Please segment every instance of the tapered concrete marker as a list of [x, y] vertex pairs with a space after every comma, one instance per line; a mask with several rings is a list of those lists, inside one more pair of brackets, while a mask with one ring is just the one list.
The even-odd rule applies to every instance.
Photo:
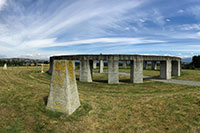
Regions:
[[4, 64], [3, 70], [7, 70], [7, 64]]
[[48, 99], [47, 108], [48, 109], [55, 111], [62, 112], [70, 115], [71, 114], [80, 106], [80, 103], [78, 93], [76, 80], [75, 75], [75, 66], [74, 61], [64, 60], [54, 60], [52, 77], [51, 78], [50, 91]]

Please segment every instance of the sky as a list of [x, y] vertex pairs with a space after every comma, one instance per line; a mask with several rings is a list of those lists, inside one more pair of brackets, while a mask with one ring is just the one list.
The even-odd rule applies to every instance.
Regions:
[[0, 0], [0, 58], [6, 57], [7, 58], [16, 57], [45, 59], [51, 56], [56, 55], [85, 54], [134, 54], [165, 55], [178, 56], [182, 58], [200, 54], [200, 0]]

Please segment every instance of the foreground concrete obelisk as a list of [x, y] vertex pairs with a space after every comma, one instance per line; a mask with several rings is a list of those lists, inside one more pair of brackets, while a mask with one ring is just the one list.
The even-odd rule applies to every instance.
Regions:
[[80, 106], [80, 103], [78, 93], [76, 80], [75, 75], [75, 66], [74, 61], [64, 60], [54, 60], [53, 69], [51, 80], [49, 97], [48, 98], [47, 109], [49, 109], [55, 111], [62, 112], [70, 115], [71, 114]]
[[4, 64], [3, 70], [7, 70], [7, 64]]

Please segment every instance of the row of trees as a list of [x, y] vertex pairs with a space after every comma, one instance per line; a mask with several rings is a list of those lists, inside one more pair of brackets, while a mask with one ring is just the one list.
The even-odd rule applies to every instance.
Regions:
[[200, 55], [196, 56], [193, 56], [192, 61], [192, 62], [186, 65], [184, 65], [184, 68], [187, 69], [193, 69], [200, 68]]
[[[0, 60], [0, 66], [4, 66], [5, 62], [7, 65], [8, 66], [32, 66], [30, 65], [38, 66], [36, 65], [40, 64], [42, 63], [40, 62], [32, 61], [31, 62], [17, 61], [11, 60], [13, 61], [7, 60], [8, 61], [4, 60]], [[45, 62], [41, 62], [43, 63], [41, 64], [48, 64], [48, 61], [43, 61]]]

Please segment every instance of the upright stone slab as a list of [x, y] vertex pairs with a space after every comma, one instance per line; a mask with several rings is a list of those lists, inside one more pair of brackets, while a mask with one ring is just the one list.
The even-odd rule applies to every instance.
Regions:
[[119, 68], [118, 63], [120, 61], [117, 60], [112, 59], [108, 60], [108, 84], [115, 84], [119, 83], [118, 66]]
[[160, 78], [163, 79], [167, 79], [165, 80], [171, 79], [172, 67], [171, 60], [169, 59], [165, 61], [160, 61]]
[[3, 69], [3, 70], [7, 70], [7, 64], [5, 62]]
[[157, 65], [156, 61], [152, 61], [152, 65], [151, 63], [152, 67], [151, 65], [152, 70], [157, 70]]
[[92, 67], [93, 67], [90, 60], [80, 60], [80, 70], [79, 81], [84, 82], [92, 82]]
[[102, 73], [103, 73], [104, 65], [104, 61], [102, 60], [100, 60], [99, 65], [100, 63], [99, 72]]
[[53, 57], [50, 57], [50, 61], [49, 64], [50, 62], [49, 67], [48, 73], [51, 74], [52, 74], [53, 68]]
[[127, 68], [127, 61], [123, 61], [123, 68]]
[[97, 67], [96, 68], [97, 64], [97, 61], [95, 60], [93, 60], [93, 68], [96, 69]]
[[139, 59], [132, 60], [130, 66], [131, 64], [131, 70], [130, 75], [131, 81], [130, 79], [131, 83], [143, 83], [143, 59], [141, 58], [137, 58]]
[[53, 72], [51, 77], [50, 92], [48, 98], [47, 109], [54, 111], [62, 112], [70, 115], [71, 114], [80, 106], [79, 96], [78, 93], [76, 80], [75, 75], [75, 66], [73, 61], [65, 60], [56, 60], [54, 61]]
[[172, 61], [172, 76], [180, 76], [181, 74], [181, 65], [180, 61]]

